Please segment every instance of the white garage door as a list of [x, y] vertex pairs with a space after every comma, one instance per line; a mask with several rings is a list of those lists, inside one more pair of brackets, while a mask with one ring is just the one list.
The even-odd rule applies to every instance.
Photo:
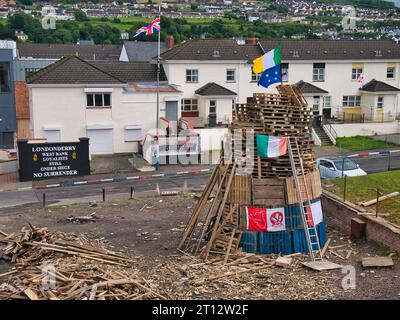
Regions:
[[113, 143], [113, 129], [88, 129], [87, 132], [89, 140], [90, 138], [89, 142], [90, 154], [110, 154], [114, 152]]

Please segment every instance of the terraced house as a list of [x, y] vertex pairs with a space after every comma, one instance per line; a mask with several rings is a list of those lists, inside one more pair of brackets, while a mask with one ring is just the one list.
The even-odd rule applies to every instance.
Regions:
[[[233, 104], [244, 102], [256, 92], [275, 92], [274, 85], [267, 89], [257, 85], [260, 75], [252, 73], [252, 61], [279, 43], [282, 48], [282, 82], [297, 85], [313, 109], [315, 117], [313, 134], [317, 143], [326, 139], [333, 141], [339, 136], [368, 135], [398, 133], [400, 49], [398, 45], [389, 41], [290, 40], [272, 41], [261, 41], [253, 38], [245, 40], [225, 39], [205, 39], [188, 41], [164, 51], [161, 56], [162, 78], [160, 105], [160, 124], [170, 126], [174, 132], [186, 128], [193, 128], [201, 137], [202, 150], [218, 149], [233, 115]], [[61, 140], [75, 140], [82, 136], [88, 136], [92, 139], [91, 153], [106, 153], [135, 152], [142, 149], [146, 142], [147, 129], [156, 127], [156, 65], [153, 56], [140, 62], [88, 61], [76, 56], [66, 58], [29, 77], [30, 107], [30, 129], [32, 138], [46, 138], [50, 141]]]
[[[257, 86], [259, 75], [252, 73], [252, 60], [279, 44], [282, 48], [282, 82], [292, 84], [297, 83], [314, 111], [315, 116], [323, 115], [327, 119], [333, 118], [341, 120], [332, 124], [336, 135], [371, 135], [377, 133], [388, 133], [397, 132], [398, 128], [399, 103], [398, 99], [399, 85], [400, 49], [398, 45], [390, 41], [362, 40], [296, 40], [260, 41], [256, 39], [238, 40], [206, 40], [188, 41], [162, 54], [162, 61], [169, 83], [174, 85], [183, 93], [182, 104], [182, 116], [188, 118], [197, 126], [208, 125], [210, 114], [217, 113], [217, 123], [229, 123], [231, 114], [227, 113], [229, 103], [236, 102], [242, 103], [255, 92], [275, 92], [274, 85], [267, 89]], [[218, 92], [202, 94], [204, 86], [218, 88]], [[357, 126], [343, 125], [339, 122], [358, 122]]]

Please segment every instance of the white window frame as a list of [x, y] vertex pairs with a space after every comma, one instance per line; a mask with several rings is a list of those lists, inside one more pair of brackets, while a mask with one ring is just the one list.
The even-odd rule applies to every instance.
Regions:
[[[217, 112], [217, 100], [210, 100], [209, 103], [209, 113], [212, 114], [216, 114]], [[215, 110], [216, 111], [211, 112], [211, 108], [214, 108]]]
[[377, 106], [376, 104], [377, 109], [383, 109], [384, 105], [384, 97], [377, 97]]
[[354, 80], [358, 80], [358, 79], [363, 73], [363, 68], [361, 67], [353, 67], [352, 70], [351, 79]]
[[236, 82], [236, 69], [228, 68], [230, 69], [226, 69], [226, 82], [228, 82], [232, 83]]
[[198, 100], [196, 99], [182, 99], [181, 104], [181, 111], [184, 112], [198, 112]]
[[330, 96], [324, 96], [323, 99], [323, 109], [331, 109], [332, 107], [332, 97]]
[[186, 69], [186, 82], [189, 83], [198, 83], [199, 81], [199, 70], [197, 69]]
[[313, 68], [313, 82], [324, 82], [325, 80], [325, 68]]
[[318, 113], [320, 109], [321, 97], [319, 96], [313, 96], [313, 107], [312, 107], [314, 112], [318, 111]]
[[[387, 67], [387, 70], [386, 75], [387, 79], [395, 79], [396, 67]], [[390, 78], [389, 75], [389, 74], [391, 74]]]
[[343, 98], [342, 103], [343, 107], [360, 107], [361, 105], [361, 96], [353, 95], [349, 95], [351, 96], [343, 96]]
[[[86, 95], [86, 107], [90, 109], [91, 108], [111, 108], [112, 106], [112, 97], [111, 93], [97, 92], [96, 93], [92, 92], [87, 92]], [[96, 106], [96, 100], [95, 100], [97, 95], [101, 95], [102, 97], [102, 105], [100, 106]], [[109, 105], [105, 105], [105, 95], [109, 95], [110, 99], [109, 97], [110, 102]], [[89, 105], [88, 101], [88, 97], [91, 96], [92, 96], [93, 101], [93, 105]]]

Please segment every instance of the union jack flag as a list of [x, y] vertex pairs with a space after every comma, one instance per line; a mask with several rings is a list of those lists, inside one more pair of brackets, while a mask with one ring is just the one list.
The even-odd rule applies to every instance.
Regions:
[[143, 33], [145, 33], [145, 35], [152, 35], [158, 33], [160, 30], [160, 17], [158, 17], [155, 19], [150, 23], [144, 26], [137, 30], [135, 36], [134, 34], [134, 38]]

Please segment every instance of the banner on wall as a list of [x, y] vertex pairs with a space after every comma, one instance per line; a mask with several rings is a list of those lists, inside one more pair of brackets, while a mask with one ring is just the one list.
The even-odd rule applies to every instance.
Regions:
[[284, 231], [286, 230], [285, 221], [285, 210], [283, 207], [279, 208], [256, 208], [246, 207], [246, 229], [252, 231], [260, 231], [273, 232]]

